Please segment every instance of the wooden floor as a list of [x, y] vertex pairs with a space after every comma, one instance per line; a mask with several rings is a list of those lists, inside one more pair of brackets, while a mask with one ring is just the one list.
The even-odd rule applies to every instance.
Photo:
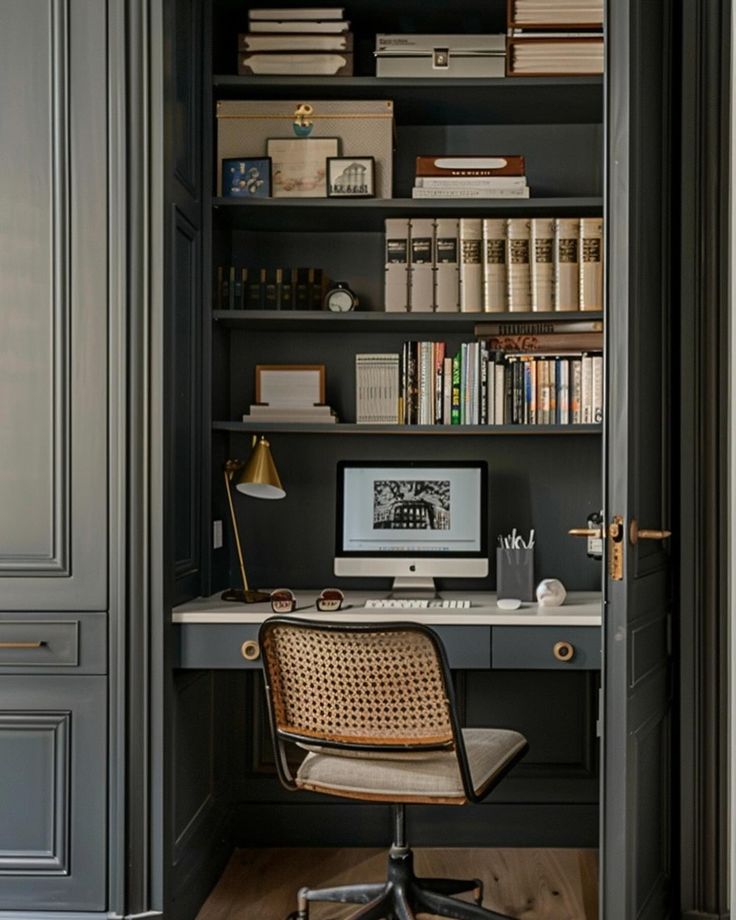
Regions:
[[[484, 906], [523, 920], [597, 920], [597, 851], [564, 849], [418, 849], [414, 850], [417, 875], [481, 878], [485, 884]], [[380, 881], [384, 878], [386, 851], [377, 849], [282, 848], [272, 849], [237, 850], [196, 920], [283, 920], [296, 906], [295, 893], [305, 884], [312, 888], [357, 882]], [[343, 920], [358, 908], [349, 906], [315, 903], [310, 910], [310, 920]], [[418, 920], [428, 920], [428, 915], [419, 914]]]

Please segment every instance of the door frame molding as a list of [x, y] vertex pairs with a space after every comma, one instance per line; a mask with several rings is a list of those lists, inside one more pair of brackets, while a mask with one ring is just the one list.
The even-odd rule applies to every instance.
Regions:
[[680, 814], [680, 916], [702, 920], [728, 917], [728, 601], [729, 573], [728, 506], [729, 408], [722, 381], [729, 379], [729, 143], [731, 108], [731, 14], [728, 0], [702, 0], [681, 5], [681, 149], [680, 153], [681, 237], [679, 357], [672, 392], [680, 403], [680, 519], [675, 523], [679, 561], [679, 633], [674, 637], [679, 651], [678, 693], [679, 727], [674, 759], [679, 762]]

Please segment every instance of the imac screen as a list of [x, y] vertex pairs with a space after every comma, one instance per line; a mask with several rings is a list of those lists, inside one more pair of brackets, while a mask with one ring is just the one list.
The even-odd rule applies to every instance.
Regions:
[[419, 556], [426, 555], [472, 556], [485, 552], [483, 536], [485, 516], [485, 463], [462, 464], [351, 465], [341, 464], [342, 478], [338, 492], [341, 503], [337, 551], [342, 554]]

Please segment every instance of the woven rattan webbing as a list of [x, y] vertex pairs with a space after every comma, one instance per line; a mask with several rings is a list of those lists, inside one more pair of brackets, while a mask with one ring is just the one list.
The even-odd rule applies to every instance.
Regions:
[[420, 632], [400, 631], [340, 632], [277, 625], [272, 628], [262, 649], [270, 678], [275, 719], [279, 730], [298, 733], [325, 740], [383, 744], [449, 744], [452, 740], [452, 731], [441, 666], [430, 638]]

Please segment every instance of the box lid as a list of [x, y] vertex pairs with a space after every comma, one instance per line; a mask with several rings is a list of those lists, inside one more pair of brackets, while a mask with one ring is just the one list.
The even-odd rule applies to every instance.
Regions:
[[464, 55], [502, 56], [505, 52], [505, 34], [462, 35], [446, 34], [377, 34], [375, 56], [380, 58], [395, 57], [425, 57], [432, 56], [439, 51], [445, 51], [451, 56]]

